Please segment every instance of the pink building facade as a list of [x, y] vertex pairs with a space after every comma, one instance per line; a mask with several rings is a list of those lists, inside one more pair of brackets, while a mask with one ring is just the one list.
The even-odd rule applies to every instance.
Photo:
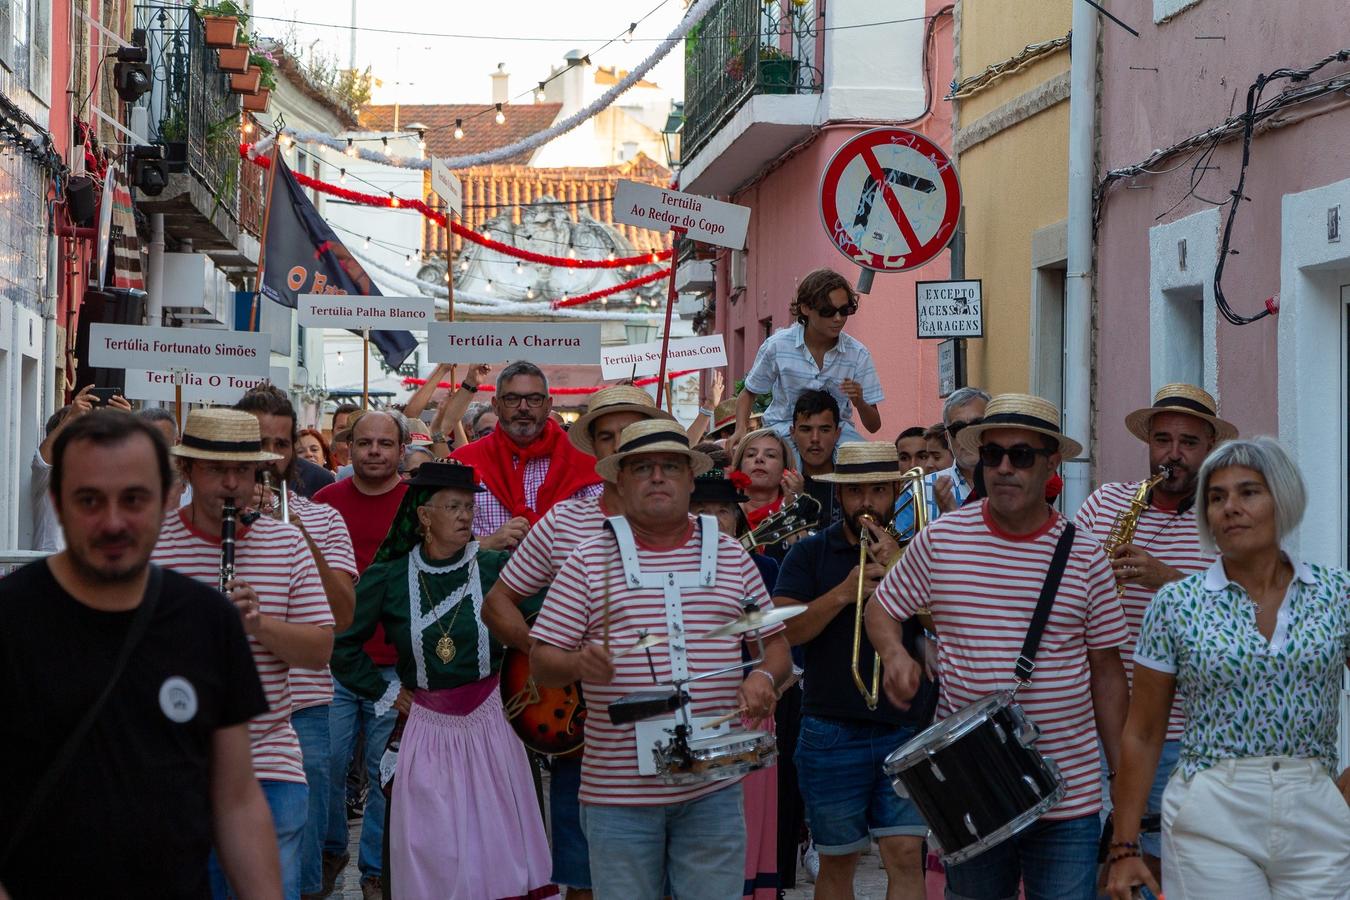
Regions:
[[[952, 76], [952, 18], [940, 2], [907, 1], [828, 4], [822, 17], [811, 7], [809, 19], [825, 26], [780, 42], [789, 48], [808, 42], [797, 94], [754, 93], [738, 109], [725, 112], [718, 129], [690, 135], [698, 111], [690, 108], [698, 81], [697, 73], [686, 73], [686, 149], [680, 189], [725, 199], [751, 208], [745, 251], [718, 250], [701, 281], [696, 274], [691, 286], [701, 292], [706, 331], [724, 334], [728, 355], [727, 384], [731, 385], [748, 371], [764, 338], [793, 322], [788, 309], [800, 279], [813, 269], [830, 266], [856, 284], [859, 268], [835, 249], [822, 224], [819, 190], [821, 175], [832, 155], [853, 136], [874, 127], [899, 126], [920, 132], [941, 147], [950, 148], [950, 107], [941, 98]], [[887, 397], [880, 407], [882, 428], [869, 439], [890, 440], [906, 427], [939, 421], [937, 342], [916, 339], [915, 282], [950, 277], [949, 251], [923, 267], [903, 274], [879, 274], [846, 329], [870, 349]], [[838, 26], [911, 17], [915, 20], [883, 28], [842, 28]]]
[[[1350, 558], [1346, 503], [1350, 294], [1350, 239], [1343, 234], [1350, 203], [1350, 54], [1343, 2], [1306, 0], [1294, 6], [1210, 0], [1152, 0], [1153, 22], [1137, 4], [1139, 39], [1103, 21], [1099, 149], [1096, 254], [1093, 396], [1096, 482], [1139, 478], [1146, 469], [1146, 448], [1126, 435], [1122, 420], [1163, 384], [1177, 380], [1201, 384], [1218, 398], [1222, 412], [1247, 435], [1275, 435], [1295, 454], [1310, 489], [1308, 513], [1292, 543], [1306, 559], [1343, 566]], [[1317, 66], [1330, 54], [1334, 59], [1301, 80], [1271, 80], [1260, 97], [1263, 106], [1286, 95], [1260, 115], [1227, 254], [1223, 235], [1243, 162], [1241, 123], [1216, 142], [1195, 137], [1244, 114], [1248, 89], [1261, 73]], [[1239, 326], [1220, 312], [1214, 274], [1223, 257], [1222, 294], [1237, 315], [1253, 316], [1278, 305], [1278, 313]]]

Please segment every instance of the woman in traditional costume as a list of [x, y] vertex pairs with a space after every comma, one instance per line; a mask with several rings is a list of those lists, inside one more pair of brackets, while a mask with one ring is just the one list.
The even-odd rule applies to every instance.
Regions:
[[[478, 488], [472, 467], [448, 460], [424, 463], [412, 479], [389, 533], [359, 583], [354, 624], [334, 641], [333, 675], [355, 694], [377, 701], [376, 714], [396, 705], [407, 720], [399, 744], [389, 812], [389, 877], [392, 897], [414, 899], [546, 898], [557, 893], [550, 881], [550, 855], [525, 751], [504, 717], [497, 683], [502, 650], [482, 621], [482, 601], [506, 559], [506, 553], [480, 550], [470, 531]], [[380, 624], [397, 650], [398, 684], [387, 684], [362, 647]]]

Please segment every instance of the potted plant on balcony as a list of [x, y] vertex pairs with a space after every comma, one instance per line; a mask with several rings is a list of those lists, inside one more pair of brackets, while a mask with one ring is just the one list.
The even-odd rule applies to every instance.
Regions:
[[247, 71], [249, 64], [250, 48], [244, 43], [239, 46], [218, 49], [218, 66], [222, 72], [242, 74]]
[[252, 94], [257, 92], [261, 85], [261, 69], [254, 65], [250, 64], [244, 73], [230, 74], [230, 90], [237, 94]]
[[232, 48], [237, 45], [239, 29], [247, 22], [247, 14], [234, 0], [218, 0], [212, 3], [200, 5], [194, 0], [190, 4], [202, 18], [205, 34], [204, 39], [207, 46], [214, 48]]
[[765, 94], [787, 94], [797, 92], [798, 78], [801, 62], [771, 44], [760, 47], [759, 58], [759, 82], [761, 92]]
[[169, 116], [160, 121], [159, 140], [164, 146], [164, 158], [171, 172], [183, 172], [187, 170], [187, 144], [188, 130], [185, 115], [181, 109], [177, 109]]

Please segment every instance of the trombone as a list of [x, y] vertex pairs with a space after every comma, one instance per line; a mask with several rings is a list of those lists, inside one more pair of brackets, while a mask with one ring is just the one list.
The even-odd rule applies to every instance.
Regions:
[[284, 481], [279, 485], [274, 484], [270, 470], [262, 469], [259, 473], [259, 480], [263, 486], [262, 513], [281, 522], [290, 523], [287, 486]]
[[[864, 592], [865, 576], [864, 571], [870, 552], [871, 533], [865, 528], [861, 528], [859, 536], [859, 573], [855, 604], [855, 625], [852, 650], [851, 669], [853, 679], [869, 710], [875, 710], [879, 703], [881, 662], [879, 654], [874, 651], [872, 676], [870, 690], [862, 675], [860, 666], [865, 599]], [[914, 536], [927, 525], [929, 520], [924, 483], [925, 471], [920, 467], [915, 467], [899, 475], [901, 480], [906, 481], [914, 514]], [[932, 629], [931, 618], [926, 609], [918, 614], [925, 628]], [[864, 512], [858, 518], [877, 524], [875, 518]], [[900, 536], [891, 525], [886, 530], [899, 541]], [[908, 543], [902, 543], [901, 550], [902, 555]]]

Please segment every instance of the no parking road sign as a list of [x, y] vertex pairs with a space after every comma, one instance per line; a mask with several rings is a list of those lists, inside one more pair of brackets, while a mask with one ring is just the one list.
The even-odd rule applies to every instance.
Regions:
[[879, 128], [861, 132], [838, 149], [826, 166], [820, 183], [822, 222], [833, 243], [846, 257], [868, 270], [895, 273], [917, 268], [939, 255], [954, 236], [961, 208], [960, 186], [953, 162], [942, 149], [920, 133], [901, 128]]

